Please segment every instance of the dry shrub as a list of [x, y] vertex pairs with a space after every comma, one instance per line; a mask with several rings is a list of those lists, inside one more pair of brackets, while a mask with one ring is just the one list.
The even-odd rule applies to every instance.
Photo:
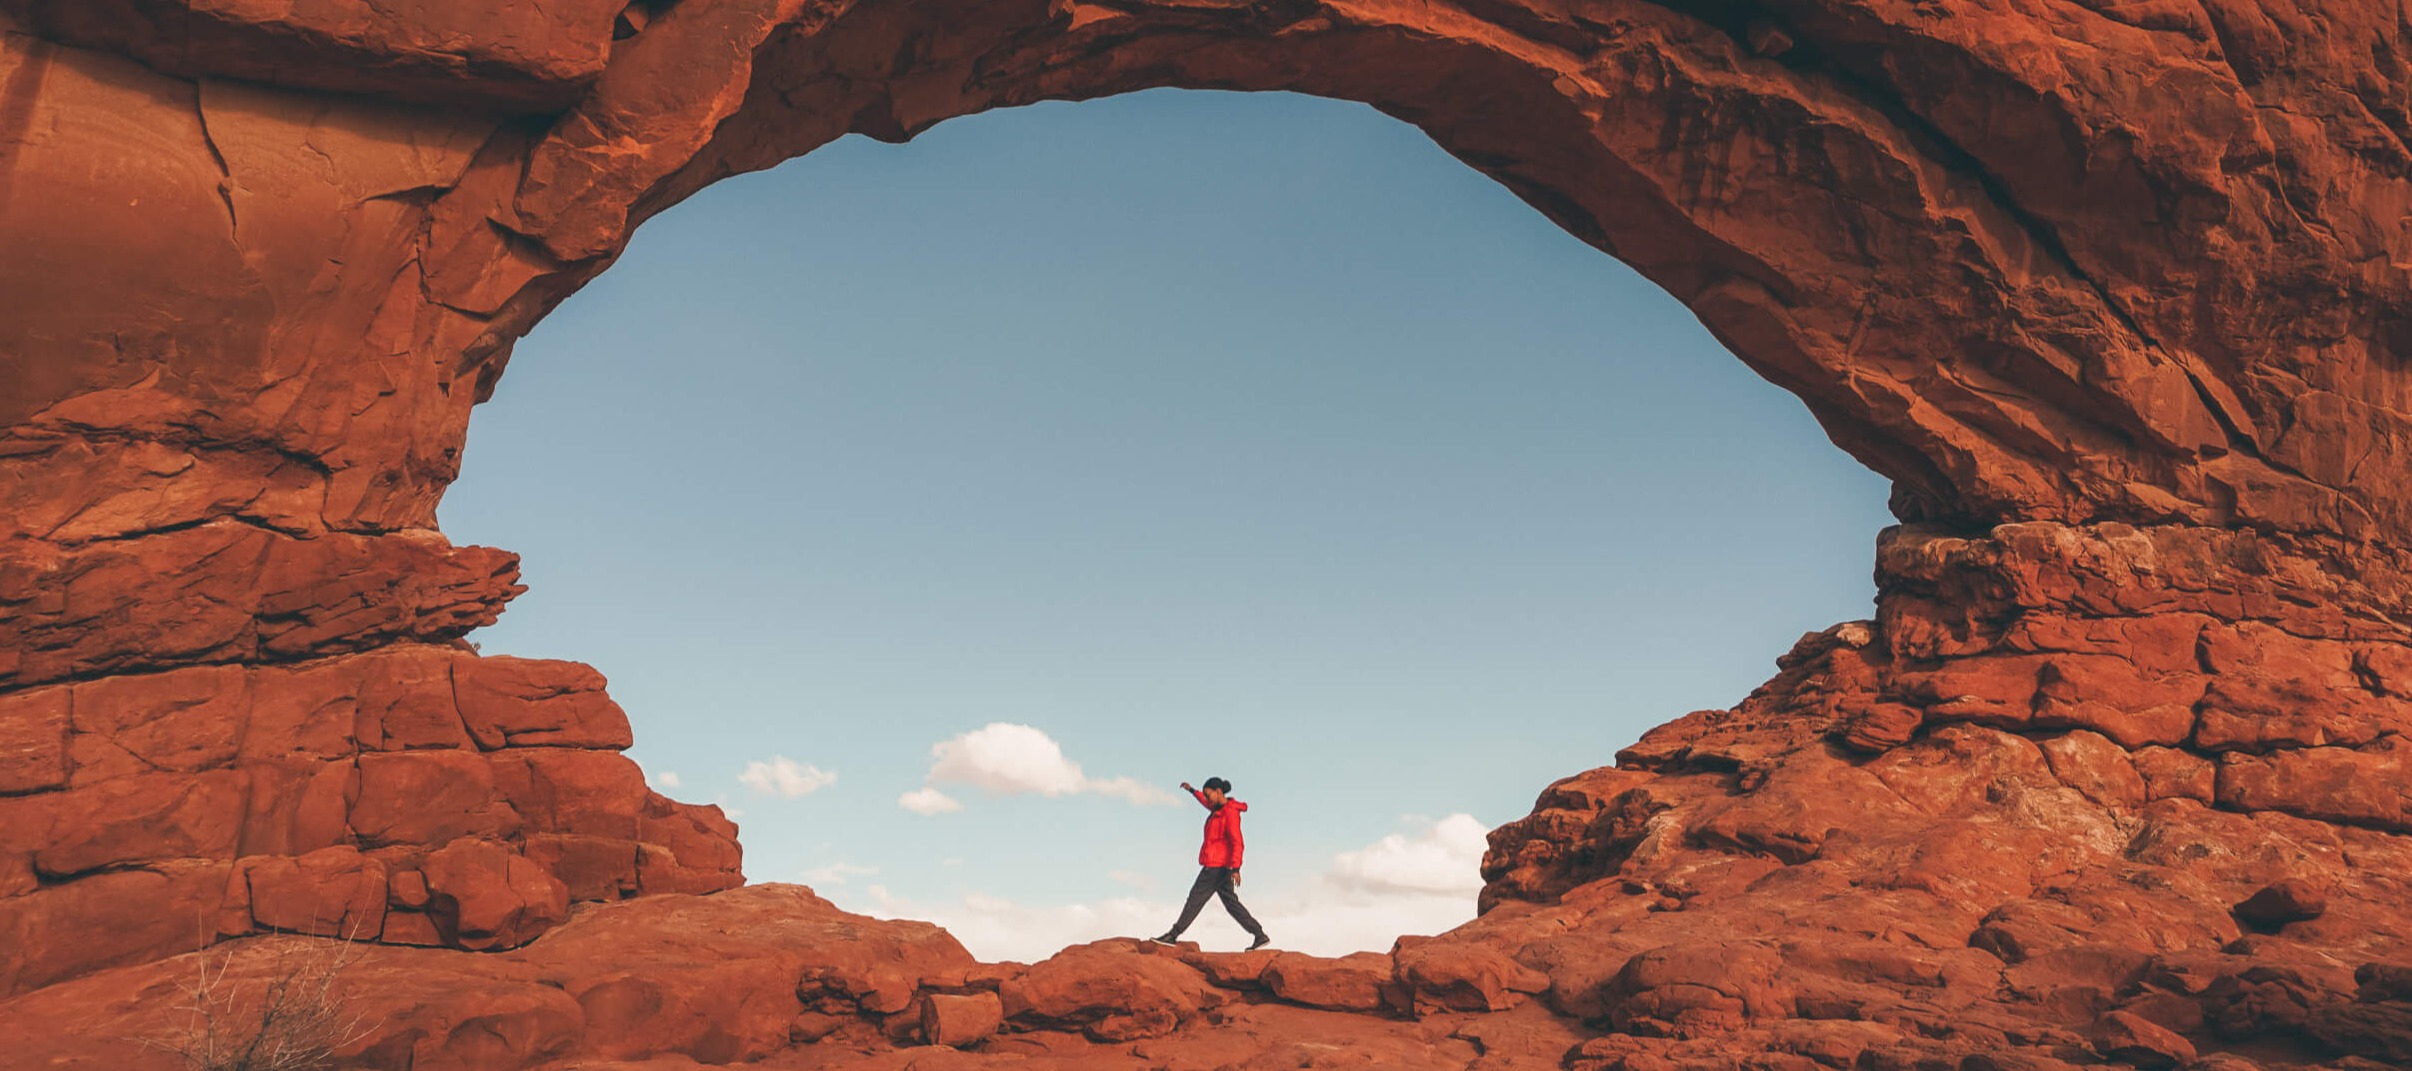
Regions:
[[186, 1071], [334, 1071], [339, 1052], [368, 1034], [360, 1015], [347, 1009], [337, 986], [344, 971], [357, 957], [356, 944], [346, 939], [273, 938], [273, 949], [251, 959], [244, 972], [233, 973], [236, 951], [225, 946], [198, 954], [195, 978], [181, 987], [169, 1029], [162, 1035], [141, 1039], [144, 1045], [179, 1057]]

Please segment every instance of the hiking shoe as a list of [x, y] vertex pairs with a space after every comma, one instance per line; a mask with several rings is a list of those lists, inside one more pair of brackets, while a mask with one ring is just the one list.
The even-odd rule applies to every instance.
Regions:
[[1255, 936], [1254, 941], [1244, 951], [1254, 951], [1262, 948], [1272, 943], [1268, 934], [1260, 933]]
[[1174, 945], [1178, 943], [1178, 938], [1170, 933], [1149, 938], [1152, 942], [1167, 945]]

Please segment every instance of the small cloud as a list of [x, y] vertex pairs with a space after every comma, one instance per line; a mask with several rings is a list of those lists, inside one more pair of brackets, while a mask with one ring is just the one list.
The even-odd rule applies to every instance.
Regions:
[[1366, 847], [1338, 854], [1326, 876], [1335, 887], [1355, 893], [1375, 895], [1471, 895], [1481, 889], [1480, 862], [1487, 844], [1487, 828], [1470, 814], [1456, 813], [1439, 820], [1414, 837], [1393, 833]]
[[664, 771], [652, 776], [652, 781], [658, 788], [675, 789], [681, 787], [681, 779], [675, 771]]
[[1122, 799], [1137, 805], [1160, 805], [1178, 803], [1182, 798], [1169, 790], [1139, 782], [1129, 777], [1116, 777], [1108, 779], [1092, 779], [1087, 783], [1086, 791]]
[[801, 875], [807, 883], [814, 885], [843, 885], [851, 878], [871, 875], [878, 872], [878, 867], [858, 865], [840, 861], [824, 866], [805, 870]]
[[1057, 796], [1080, 791], [1088, 780], [1077, 765], [1065, 757], [1059, 744], [1046, 733], [1031, 726], [997, 722], [941, 742], [932, 747], [934, 761], [928, 781], [971, 785], [1002, 794], [1033, 794]]
[[1145, 891], [1151, 891], [1159, 884], [1153, 875], [1127, 870], [1113, 870], [1107, 876], [1112, 880]]
[[[1028, 725], [996, 722], [932, 745], [933, 764], [922, 793], [936, 794], [936, 784], [970, 785], [1000, 795], [1032, 794], [1051, 797], [1082, 793], [1104, 795], [1144, 805], [1177, 803], [1180, 798], [1168, 790], [1125, 777], [1092, 778], [1065, 756], [1060, 745], [1043, 731]], [[939, 795], [948, 801], [945, 810], [959, 809], [959, 803]], [[910, 802], [903, 803], [909, 809], [919, 810]]]
[[833, 783], [837, 779], [836, 774], [822, 770], [816, 766], [799, 764], [783, 755], [778, 755], [767, 761], [755, 761], [748, 764], [738, 776], [739, 782], [758, 792], [794, 799], [808, 795]]
[[934, 787], [926, 787], [904, 793], [899, 797], [898, 804], [901, 808], [922, 815], [929, 816], [962, 810], [961, 803]]

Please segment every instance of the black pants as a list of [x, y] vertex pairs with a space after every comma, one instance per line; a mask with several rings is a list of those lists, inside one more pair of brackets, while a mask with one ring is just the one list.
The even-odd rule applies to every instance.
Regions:
[[1167, 934], [1176, 937], [1192, 924], [1210, 896], [1219, 896], [1223, 905], [1236, 921], [1252, 936], [1263, 936], [1263, 930], [1257, 921], [1240, 902], [1232, 881], [1233, 869], [1224, 867], [1204, 867], [1194, 882], [1178, 920]]

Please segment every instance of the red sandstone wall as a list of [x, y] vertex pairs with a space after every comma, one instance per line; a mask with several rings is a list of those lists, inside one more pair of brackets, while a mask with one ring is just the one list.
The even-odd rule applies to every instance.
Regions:
[[715, 891], [739, 883], [735, 828], [713, 808], [679, 804], [649, 792], [636, 765], [616, 753], [630, 743], [627, 721], [593, 670], [573, 663], [482, 657], [458, 647], [402, 644], [363, 654], [272, 664], [204, 666], [35, 687], [0, 694], [0, 948], [0, 993], [37, 988], [100, 966], [188, 950], [198, 942], [264, 930], [340, 935], [399, 944], [485, 949], [515, 947], [564, 919], [570, 901], [614, 900], [646, 893]]
[[1748, 701], [1662, 727], [1609, 767], [1561, 781], [1495, 839], [1485, 917], [1458, 934], [1547, 977], [1551, 1011], [1613, 1028], [1564, 1055], [1568, 1068], [1731, 1067], [1737, 1052], [1903, 1068], [2178, 1063], [2179, 1044], [2231, 1045], [2284, 1064], [2402, 1052], [2412, 798], [2405, 793], [2412, 525], [2412, 299], [2412, 101], [2402, 12], [2357, 0], [1989, 4], [1789, 0], [1743, 5], [1584, 0], [1337, 3], [753, 0], [372, 4], [343, 0], [0, 0], [0, 995], [260, 928], [373, 931], [383, 941], [495, 948], [528, 940], [577, 900], [736, 883], [734, 831], [713, 812], [652, 797], [624, 759], [625, 728], [590, 669], [474, 656], [450, 645], [518, 593], [509, 554], [450, 545], [432, 526], [472, 410], [506, 368], [511, 342], [613, 258], [635, 224], [727, 173], [768, 166], [852, 131], [893, 139], [983, 108], [1165, 85], [1305, 91], [1375, 103], [1685, 300], [1740, 358], [1809, 405], [1839, 445], [1892, 479], [1904, 521], [1878, 548], [1878, 618], [1807, 638]]

